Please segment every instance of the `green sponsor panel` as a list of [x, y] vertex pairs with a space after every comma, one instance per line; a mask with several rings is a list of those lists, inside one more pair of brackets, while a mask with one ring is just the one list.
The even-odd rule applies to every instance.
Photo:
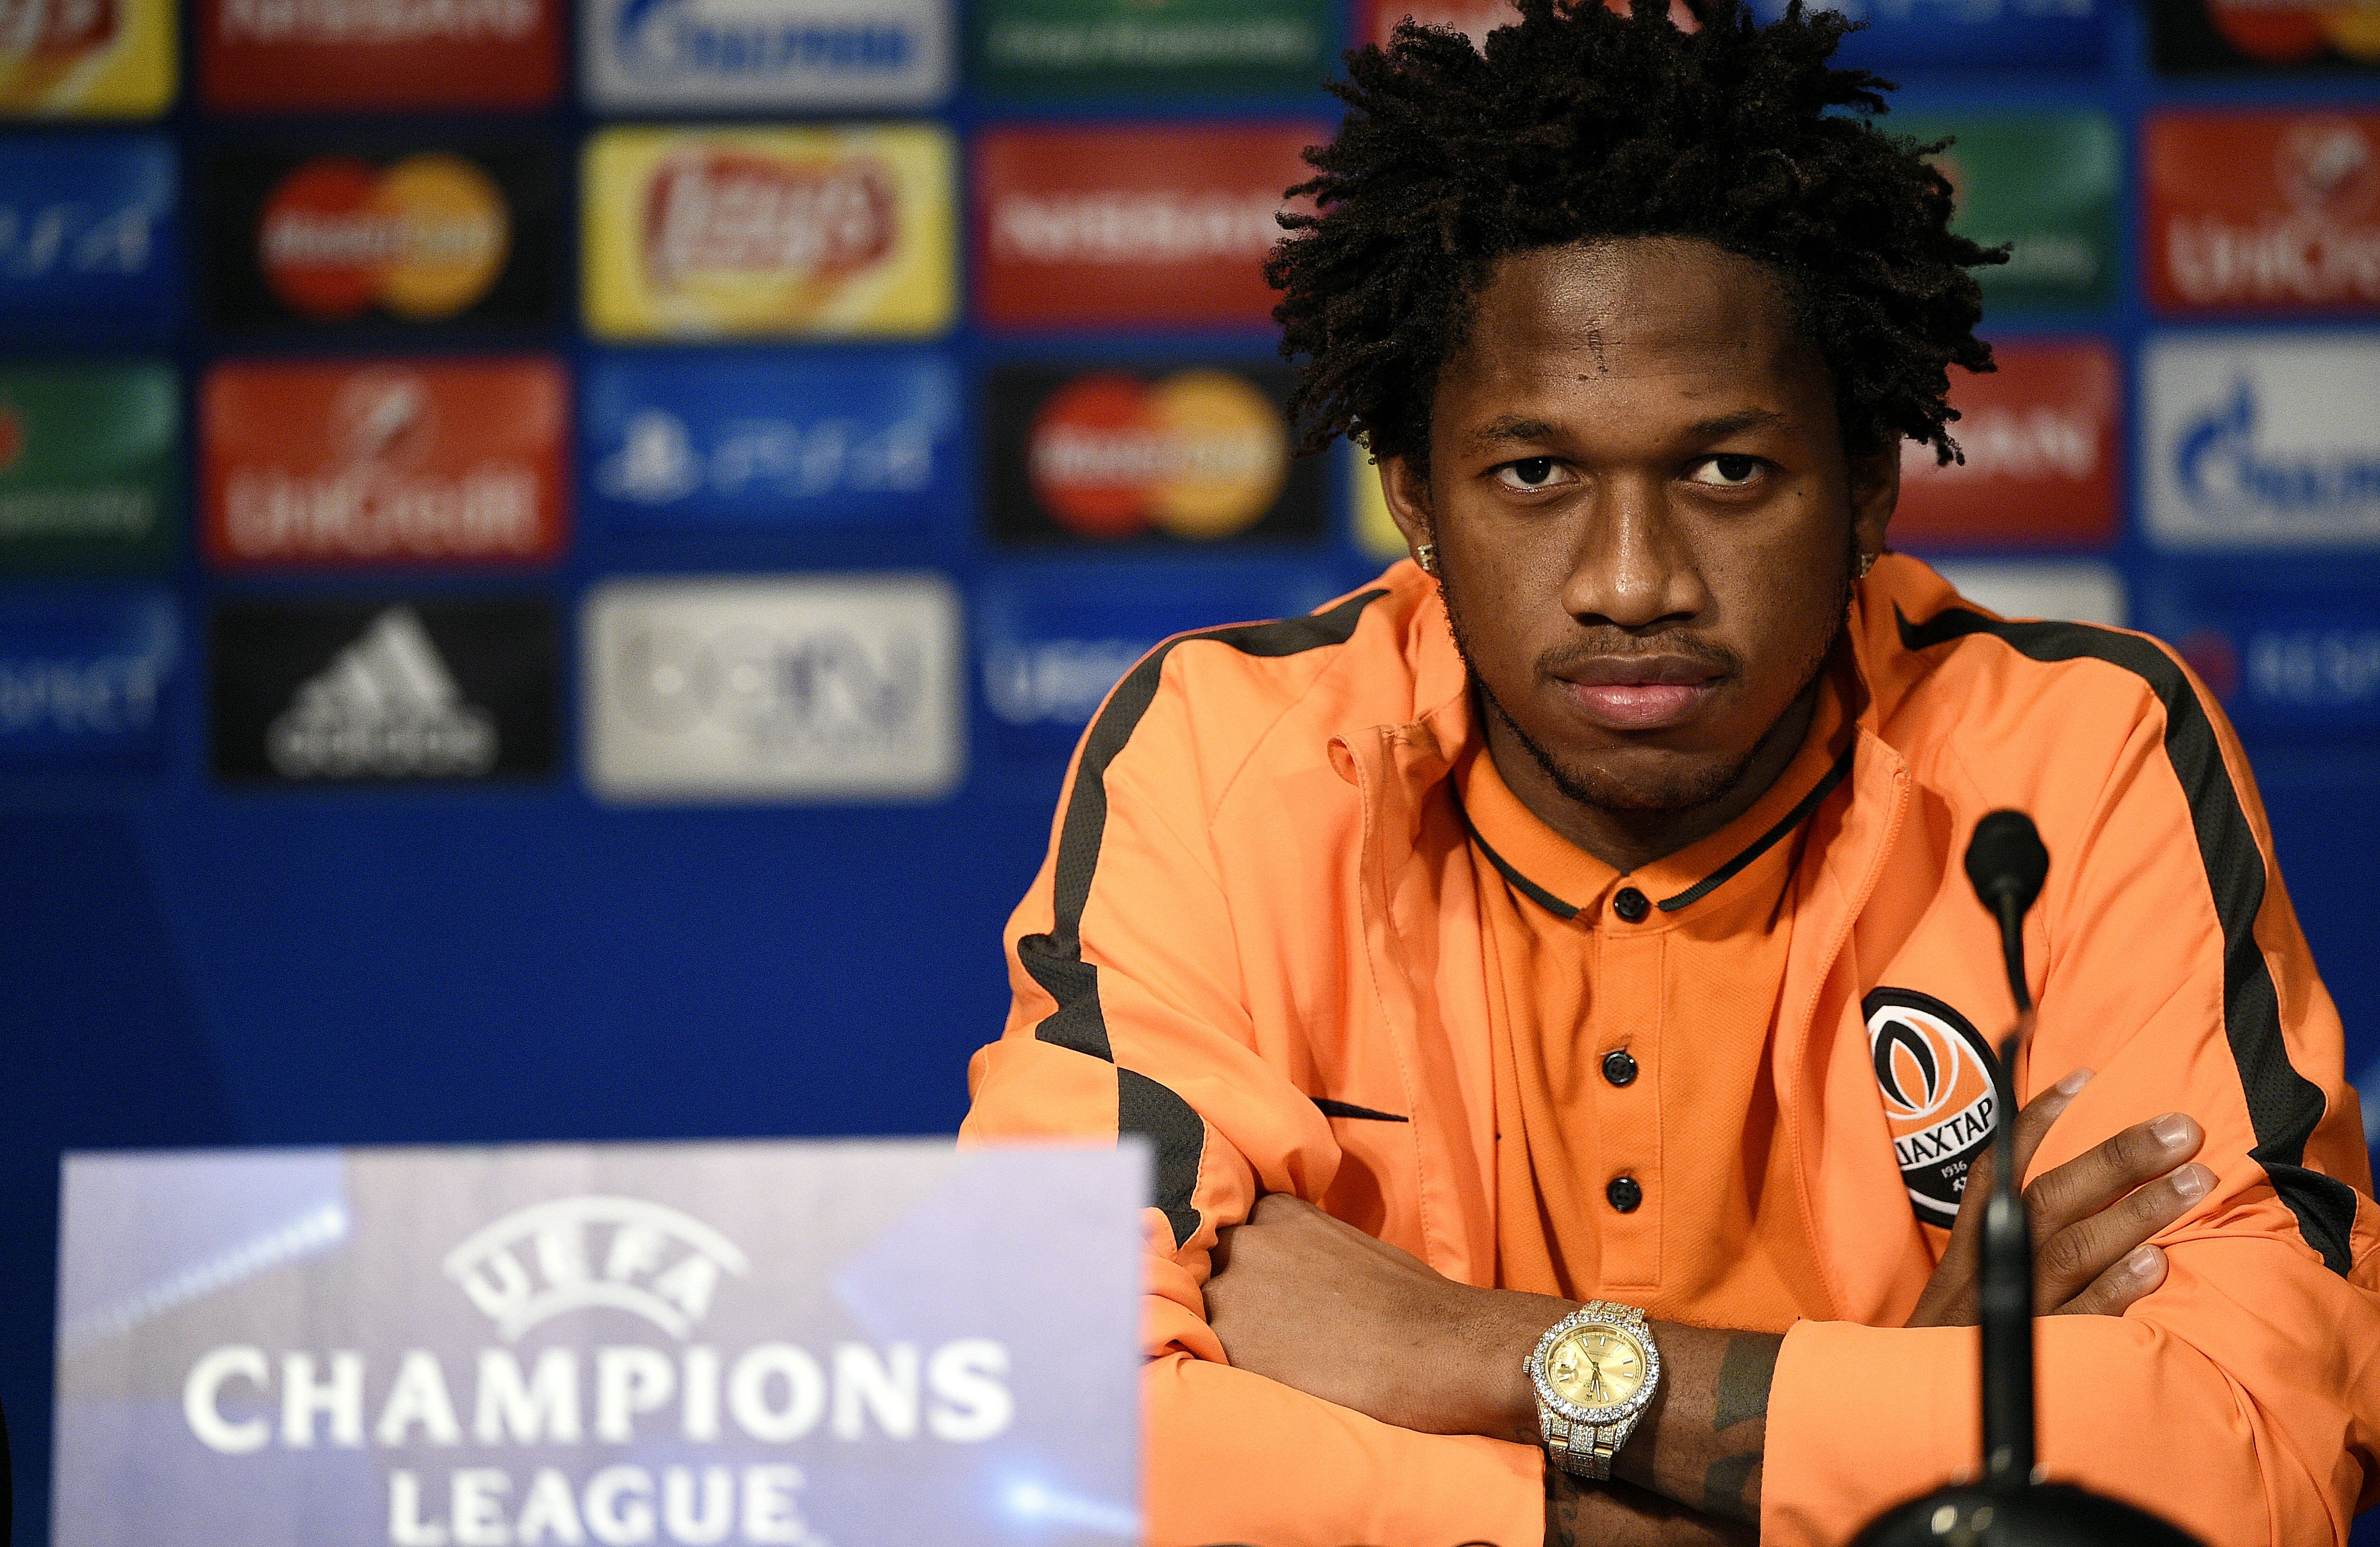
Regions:
[[180, 399], [175, 370], [163, 362], [0, 366], [0, 573], [58, 571], [155, 571], [171, 560], [179, 497]]
[[2070, 308], [2112, 305], [2117, 296], [2122, 153], [2118, 129], [2107, 115], [2089, 111], [1891, 115], [1886, 127], [1925, 141], [1949, 138], [1956, 142], [1937, 159], [1958, 193], [1956, 231], [1985, 246], [2012, 243], [2010, 262], [1979, 271], [1987, 308], [1994, 313], [2017, 308]]
[[1115, 96], [1121, 94], [1312, 93], [1334, 69], [1338, 8], [1329, 0], [982, 0], [975, 8], [973, 48], [978, 79], [992, 92], [1012, 96]]

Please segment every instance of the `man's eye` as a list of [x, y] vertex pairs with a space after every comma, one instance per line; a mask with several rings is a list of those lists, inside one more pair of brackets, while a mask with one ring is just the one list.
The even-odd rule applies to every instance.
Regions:
[[1742, 454], [1722, 454], [1709, 457], [1697, 464], [1690, 481], [1714, 487], [1742, 487], [1755, 480], [1759, 474], [1762, 465], [1758, 458]]
[[1509, 487], [1523, 489], [1537, 489], [1552, 486], [1559, 481], [1560, 465], [1551, 457], [1535, 457], [1508, 464], [1497, 470], [1500, 479]]

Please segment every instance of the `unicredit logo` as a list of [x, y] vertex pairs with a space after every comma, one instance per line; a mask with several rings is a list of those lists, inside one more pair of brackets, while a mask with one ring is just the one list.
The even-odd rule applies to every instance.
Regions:
[[2350, 118], [2327, 116], [2295, 120], [2281, 134], [2273, 157], [2268, 207], [2259, 212], [2176, 213], [2163, 232], [2166, 265], [2180, 298], [2191, 305], [2313, 305], [2380, 302], [2380, 226], [2369, 218], [2380, 195], [2380, 156], [2365, 126]]
[[529, 36], [541, 20], [539, 0], [223, 0], [218, 26], [226, 39], [264, 43], [400, 43], [428, 42], [469, 42], [489, 40], [513, 41]]
[[884, 258], [895, 236], [895, 191], [889, 172], [871, 157], [797, 161], [735, 151], [717, 151], [674, 157], [657, 169], [644, 211], [648, 274], [659, 285], [679, 285], [706, 277], [811, 277], [829, 281]]
[[1120, 190], [1071, 194], [1010, 193], [994, 204], [990, 233], [998, 257], [1037, 263], [1123, 262], [1196, 262], [1217, 259], [1242, 259], [1259, 263], [1281, 234], [1276, 218], [1282, 204], [1277, 193], [1194, 195], [1170, 191], [1140, 192]]
[[451, 1251], [442, 1266], [507, 1341], [565, 1311], [601, 1305], [630, 1312], [682, 1341], [708, 1312], [722, 1276], [747, 1275], [750, 1267], [744, 1252], [725, 1236], [689, 1215], [650, 1202], [623, 1197], [588, 1196], [542, 1203], [516, 1211], [479, 1230]]

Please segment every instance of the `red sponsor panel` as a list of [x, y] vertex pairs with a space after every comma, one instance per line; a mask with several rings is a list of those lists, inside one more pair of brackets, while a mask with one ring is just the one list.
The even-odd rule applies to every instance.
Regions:
[[563, 65], [561, 0], [200, 0], [198, 41], [201, 95], [208, 107], [229, 111], [354, 111], [446, 108], [520, 109], [545, 106], [560, 92]]
[[2258, 310], [2311, 313], [2368, 312], [2380, 303], [2380, 112], [2171, 112], [2153, 115], [2144, 126], [2143, 150], [2147, 286], [2152, 303], [2167, 310]]
[[565, 535], [567, 388], [562, 366], [543, 357], [435, 360], [230, 362], [217, 366], [203, 385], [200, 408], [204, 546], [212, 562], [224, 566], [540, 563], [559, 556]]
[[2107, 344], [2095, 341], [1995, 344], [1998, 371], [1981, 375], [1954, 374], [1950, 401], [1962, 417], [1950, 428], [1965, 456], [1964, 463], [1938, 466], [1932, 450], [1904, 441], [1900, 499], [1890, 527], [1894, 546], [1921, 551], [1933, 547], [2069, 547], [2112, 542], [2119, 523], [2121, 380], [2116, 354]]
[[1274, 218], [1287, 205], [1283, 191], [1311, 175], [1300, 157], [1305, 148], [1329, 139], [1327, 125], [1302, 122], [1270, 125], [998, 128], [984, 133], [976, 145], [974, 236], [976, 293], [983, 320], [995, 327], [1267, 324], [1276, 298], [1262, 278], [1261, 262], [1281, 232]]
[[[1510, 0], [1355, 0], [1352, 41], [1355, 46], [1388, 43], [1397, 24], [1409, 18], [1422, 26], [1449, 29], [1463, 33], [1477, 46], [1490, 30], [1519, 21], [1518, 11]], [[1670, 0], [1670, 13], [1672, 22], [1685, 31], [1695, 30], [1698, 25], [1683, 0]], [[1606, 0], [1607, 8], [1623, 13], [1629, 8], [1626, 0]]]

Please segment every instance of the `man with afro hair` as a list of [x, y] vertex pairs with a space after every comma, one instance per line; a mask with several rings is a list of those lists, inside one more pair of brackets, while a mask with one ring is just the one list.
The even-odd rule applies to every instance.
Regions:
[[[1524, 0], [1485, 44], [1415, 25], [1348, 58], [1347, 115], [1269, 264], [1309, 451], [1344, 433], [1366, 448], [1412, 559], [1307, 618], [1216, 628], [1165, 642], [1122, 680], [1086, 732], [1062, 799], [1049, 859], [1008, 928], [1014, 1006], [1004, 1035], [976, 1057], [965, 1139], [1136, 1136], [1151, 1154], [1145, 1372], [1148, 1541], [1319, 1546], [1843, 1541], [1877, 1512], [1976, 1467], [1974, 1241], [1997, 1125], [2010, 1120], [2035, 1232], [2043, 1465], [2224, 1542], [2341, 1542], [2380, 1481], [2380, 1220], [2337, 1019], [2289, 908], [2246, 763], [2220, 711], [2172, 654], [2136, 634], [1986, 613], [1886, 543], [1904, 442], [1956, 457], [1948, 371], [1990, 369], [1972, 269], [2001, 259], [1949, 233], [1952, 194], [1919, 145], [1876, 127], [1888, 84], [1830, 62], [1845, 23], [1795, 8], [1764, 27], [1736, 0], [1694, 0], [1688, 27], [1661, 7]], [[1997, 937], [1959, 863], [1979, 819], [2006, 806], [2031, 813], [2050, 852], [2049, 882], [2025, 925], [2033, 1024], [2010, 1115], [1994, 1108], [1990, 1052], [2015, 1017]]]

